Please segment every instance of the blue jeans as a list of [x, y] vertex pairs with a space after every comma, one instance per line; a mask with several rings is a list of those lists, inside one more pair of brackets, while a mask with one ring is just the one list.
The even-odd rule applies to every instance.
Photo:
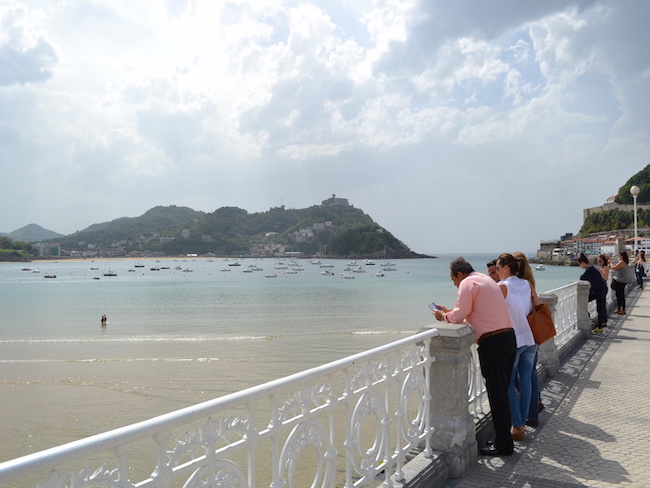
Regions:
[[[536, 354], [537, 354], [537, 345], [518, 347], [508, 389], [512, 423], [515, 427], [523, 426], [527, 419], [531, 401], [532, 387], [532, 372]], [[519, 385], [519, 393], [515, 387], [517, 382]]]
[[536, 351], [531, 372], [531, 394], [530, 405], [528, 413], [528, 420], [539, 421], [539, 404], [541, 400], [539, 386], [537, 370], [536, 369], [538, 357], [538, 351]]

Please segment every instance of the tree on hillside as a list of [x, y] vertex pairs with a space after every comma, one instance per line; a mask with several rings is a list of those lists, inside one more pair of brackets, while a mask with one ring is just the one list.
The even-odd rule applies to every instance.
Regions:
[[635, 185], [639, 187], [640, 191], [637, 198], [637, 204], [646, 204], [650, 203], [650, 165], [647, 165], [645, 168], [633, 176], [620, 188], [615, 201], [621, 204], [633, 204], [633, 197], [630, 192], [630, 188]]

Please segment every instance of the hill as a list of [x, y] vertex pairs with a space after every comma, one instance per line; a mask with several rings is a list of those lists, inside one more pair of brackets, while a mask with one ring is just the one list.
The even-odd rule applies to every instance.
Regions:
[[39, 225], [32, 223], [10, 233], [0, 234], [3, 236], [8, 237], [14, 241], [30, 242], [34, 242], [51, 239], [64, 236], [63, 235], [44, 228]]
[[120, 218], [109, 222], [94, 224], [83, 230], [55, 240], [66, 251], [87, 252], [91, 250], [100, 250], [104, 253], [119, 254], [138, 252], [170, 255], [197, 254], [201, 255], [210, 253], [219, 256], [258, 255], [262, 256], [289, 251], [312, 255], [327, 253], [329, 257], [389, 258], [423, 257], [410, 249], [361, 210], [348, 205], [332, 205], [322, 204], [303, 209], [287, 209], [283, 206], [272, 208], [265, 212], [251, 213], [236, 207], [223, 207], [211, 213], [200, 212], [184, 207], [156, 207], [137, 218]]
[[579, 233], [583, 236], [590, 234], [614, 231], [633, 228], [634, 222], [634, 212], [630, 209], [630, 205], [633, 204], [633, 198], [630, 192], [630, 188], [635, 185], [639, 187], [640, 191], [637, 197], [637, 202], [639, 206], [637, 213], [637, 224], [639, 229], [645, 229], [650, 228], [650, 208], [642, 207], [650, 204], [650, 164], [630, 178], [624, 185], [619, 188], [615, 201], [615, 205], [609, 205], [613, 208], [590, 214], [584, 221]]

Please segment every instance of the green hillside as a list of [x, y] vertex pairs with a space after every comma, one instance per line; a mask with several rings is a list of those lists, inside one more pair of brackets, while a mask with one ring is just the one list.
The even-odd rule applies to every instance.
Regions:
[[84, 251], [96, 249], [115, 254], [137, 251], [145, 253], [157, 252], [165, 255], [202, 254], [212, 253], [218, 256], [257, 255], [269, 255], [284, 251], [301, 252], [306, 255], [323, 254], [327, 248], [327, 256], [363, 257], [368, 258], [383, 257], [385, 252], [387, 258], [420, 257], [389, 232], [374, 222], [372, 218], [359, 209], [343, 205], [318, 205], [303, 209], [287, 209], [283, 206], [272, 208], [266, 212], [250, 213], [237, 207], [223, 207], [211, 213], [198, 212], [186, 207], [155, 207], [139, 217], [117, 219], [110, 222], [95, 224], [80, 232], [56, 240], [65, 250]]
[[[584, 236], [589, 234], [613, 231], [621, 229], [629, 229], [633, 227], [634, 223], [634, 212], [620, 209], [614, 209], [591, 214], [587, 217], [580, 230], [580, 234]], [[614, 203], [628, 205], [633, 204], [633, 198], [630, 192], [630, 188], [635, 185], [640, 188], [640, 192], [637, 198], [637, 204], [642, 205], [646, 205], [650, 204], [650, 164], [642, 170], [630, 178], [619, 190]], [[642, 209], [638, 209], [637, 214], [637, 224], [639, 228], [650, 228], [650, 210]]]

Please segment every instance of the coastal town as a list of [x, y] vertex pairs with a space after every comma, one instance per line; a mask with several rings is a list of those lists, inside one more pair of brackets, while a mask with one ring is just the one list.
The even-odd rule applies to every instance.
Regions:
[[[595, 233], [585, 236], [576, 236], [570, 232], [555, 240], [541, 241], [540, 246], [534, 261], [551, 264], [577, 265], [577, 257], [582, 253], [588, 256], [595, 256], [602, 254], [609, 256], [615, 256], [621, 251], [625, 250], [629, 252], [641, 251], [650, 252], [650, 231], [647, 227], [637, 228], [632, 228], [611, 230]], [[633, 205], [616, 203], [616, 194], [607, 199], [606, 203], [597, 207], [588, 208], [583, 210], [583, 225], [589, 217], [602, 212], [611, 212], [616, 211], [632, 213], [650, 209], [650, 205]]]

